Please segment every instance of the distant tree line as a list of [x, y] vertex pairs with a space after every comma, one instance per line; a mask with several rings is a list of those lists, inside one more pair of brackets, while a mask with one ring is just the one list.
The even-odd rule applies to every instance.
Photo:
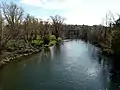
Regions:
[[[66, 25], [64, 26], [66, 31], [65, 30], [66, 35], [64, 36], [68, 36], [69, 39], [71, 35], [72, 36], [75, 36], [75, 38], [84, 40], [89, 42], [101, 48], [101, 50], [104, 54], [111, 55], [116, 56], [114, 57], [119, 57], [120, 55], [120, 47], [119, 49], [120, 43], [120, 16], [116, 21], [113, 15], [107, 14], [105, 20], [104, 19], [104, 24], [98, 25], [89, 26], [87, 25]], [[71, 33], [72, 32], [74, 33]]]

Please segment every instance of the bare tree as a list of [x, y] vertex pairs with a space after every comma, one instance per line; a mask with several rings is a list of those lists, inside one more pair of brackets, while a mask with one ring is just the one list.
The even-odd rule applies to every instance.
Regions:
[[103, 22], [104, 27], [105, 25], [104, 32], [104, 38], [107, 39], [108, 35], [111, 33], [114, 22], [116, 21], [114, 16], [112, 12], [110, 10], [109, 13], [107, 13], [105, 18]]
[[54, 16], [50, 16], [50, 17], [52, 20], [53, 30], [54, 28], [53, 33], [56, 37], [57, 39], [60, 35], [60, 31], [62, 30], [62, 26], [65, 19], [60, 16], [56, 15], [57, 16], [52, 17]]
[[2, 8], [3, 14], [5, 18], [6, 22], [8, 25], [8, 29], [12, 31], [11, 32], [10, 34], [12, 35], [12, 39], [13, 38], [17, 36], [19, 32], [19, 28], [22, 21], [23, 12], [22, 8], [18, 7], [16, 4], [12, 3], [10, 5], [5, 3], [2, 3]]
[[25, 19], [23, 24], [24, 28], [22, 33], [25, 41], [27, 42], [28, 40], [32, 39], [32, 36], [30, 35], [31, 33], [31, 26], [32, 20], [32, 16], [31, 16], [28, 14], [25, 18]]

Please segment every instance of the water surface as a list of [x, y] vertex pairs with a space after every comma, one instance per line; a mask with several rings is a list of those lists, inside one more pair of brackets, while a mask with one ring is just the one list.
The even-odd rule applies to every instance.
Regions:
[[[98, 48], [97, 48], [92, 45], [79, 40], [71, 40], [73, 41], [63, 42], [61, 46], [53, 47], [49, 48], [51, 49], [44, 50], [40, 53], [29, 57], [23, 58], [19, 61], [17, 62], [13, 62], [4, 67], [0, 72], [0, 90], [120, 90], [119, 86], [113, 83], [110, 78], [111, 74], [110, 72], [111, 68], [110, 61], [109, 59], [99, 54], [99, 52]], [[109, 60], [109, 64], [108, 61], [108, 59]]]

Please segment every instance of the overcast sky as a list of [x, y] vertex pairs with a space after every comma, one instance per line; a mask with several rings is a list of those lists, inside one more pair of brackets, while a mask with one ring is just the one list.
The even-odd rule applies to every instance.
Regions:
[[86, 24], [88, 25], [101, 24], [103, 19], [105, 18], [106, 12], [107, 14], [110, 10], [114, 15], [120, 14], [120, 0], [0, 0], [0, 1], [5, 2], [14, 2], [20, 6], [22, 6], [25, 11], [25, 12], [40, 18], [45, 19], [49, 18], [49, 16], [60, 15], [66, 19], [65, 22], [65, 23], [70, 24]]

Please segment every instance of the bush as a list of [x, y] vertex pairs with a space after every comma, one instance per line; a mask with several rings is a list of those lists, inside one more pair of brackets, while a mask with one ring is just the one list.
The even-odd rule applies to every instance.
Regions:
[[49, 46], [52, 46], [56, 44], [58, 42], [54, 40], [55, 41], [51, 41], [49, 44]]
[[49, 35], [45, 35], [43, 39], [44, 44], [47, 44], [48, 45], [50, 41], [50, 36]]
[[120, 30], [118, 29], [119, 30], [114, 30], [111, 35], [112, 39], [111, 40], [111, 47], [114, 53], [115, 54], [119, 56], [120, 52], [120, 47], [119, 49], [120, 45]]
[[58, 42], [62, 41], [62, 38], [58, 37], [58, 41], [57, 39]]
[[56, 40], [56, 39], [55, 35], [51, 35], [50, 37], [50, 41]]
[[16, 51], [15, 50], [15, 48], [13, 47], [7, 47], [6, 50], [10, 52]]
[[12, 52], [18, 49], [17, 44], [16, 46], [17, 42], [13, 40], [9, 40], [11, 41], [8, 41], [5, 47], [7, 51]]
[[38, 46], [42, 46], [43, 42], [42, 40], [32, 40], [32, 43], [30, 44]]

